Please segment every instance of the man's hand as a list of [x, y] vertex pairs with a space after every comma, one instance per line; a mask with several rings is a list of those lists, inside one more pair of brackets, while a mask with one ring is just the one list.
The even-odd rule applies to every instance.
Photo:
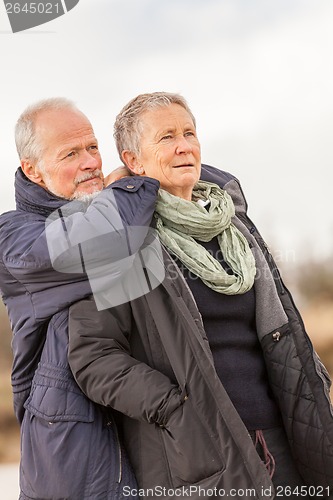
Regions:
[[126, 177], [132, 175], [131, 171], [125, 166], [120, 166], [114, 170], [104, 178], [104, 183], [105, 187], [118, 180], [124, 177]]

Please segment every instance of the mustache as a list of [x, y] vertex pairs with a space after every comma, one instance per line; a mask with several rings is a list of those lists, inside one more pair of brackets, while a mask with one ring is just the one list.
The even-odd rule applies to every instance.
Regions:
[[92, 172], [88, 173], [85, 174], [75, 178], [74, 180], [74, 184], [77, 185], [78, 185], [83, 182], [90, 179], [99, 178], [102, 180], [104, 179], [102, 171], [99, 169], [97, 169]]

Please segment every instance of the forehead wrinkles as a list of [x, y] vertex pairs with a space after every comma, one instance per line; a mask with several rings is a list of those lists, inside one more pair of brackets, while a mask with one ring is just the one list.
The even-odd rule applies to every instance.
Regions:
[[195, 129], [195, 126], [190, 116], [187, 111], [180, 107], [174, 108], [171, 106], [158, 108], [145, 112], [142, 116], [143, 133], [150, 133], [156, 137], [158, 137], [161, 133], [169, 131], [172, 132], [179, 130], [180, 134], [185, 129]]
[[87, 127], [82, 127], [81, 129], [75, 130], [68, 133], [61, 133], [57, 134], [56, 138], [56, 142], [60, 145], [61, 144], [74, 144], [83, 145], [87, 143], [93, 142], [97, 142], [94, 133], [92, 129]]
[[36, 134], [40, 141], [43, 141], [47, 148], [50, 144], [54, 147], [63, 143], [68, 143], [71, 141], [94, 139], [94, 133], [91, 125], [87, 118], [82, 114], [70, 112], [65, 110], [45, 113], [38, 117], [36, 121]]
[[94, 137], [94, 133], [90, 125], [86, 124], [85, 126], [77, 127], [65, 127], [50, 129], [49, 133], [42, 134], [46, 136], [48, 135], [50, 139], [55, 141], [59, 143], [63, 142], [78, 141], [83, 141]]

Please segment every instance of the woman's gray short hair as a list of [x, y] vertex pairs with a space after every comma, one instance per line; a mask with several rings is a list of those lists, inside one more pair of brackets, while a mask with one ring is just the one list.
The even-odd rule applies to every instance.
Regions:
[[195, 127], [196, 121], [185, 99], [180, 94], [164, 92], [153, 92], [139, 95], [126, 104], [117, 116], [114, 126], [114, 137], [120, 158], [122, 161], [122, 151], [128, 150], [136, 154], [140, 154], [140, 141], [143, 130], [142, 124], [140, 118], [143, 113], [158, 107], [165, 107], [173, 104], [177, 104], [181, 106], [188, 112], [192, 119]]
[[26, 108], [20, 116], [16, 124], [15, 131], [15, 140], [17, 150], [20, 160], [29, 160], [33, 162], [40, 163], [43, 155], [43, 146], [40, 142], [36, 134], [35, 124], [38, 116], [41, 112], [52, 110], [70, 109], [79, 113], [79, 111], [73, 102], [68, 99], [60, 97], [56, 97], [38, 101]]

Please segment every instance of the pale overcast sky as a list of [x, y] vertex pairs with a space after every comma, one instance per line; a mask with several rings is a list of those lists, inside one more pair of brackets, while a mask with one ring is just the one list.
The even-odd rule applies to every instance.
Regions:
[[14, 208], [13, 179], [18, 163], [13, 134], [16, 119], [27, 105], [41, 98], [53, 96], [65, 96], [74, 100], [91, 120], [100, 143], [106, 173], [120, 164], [111, 135], [115, 115], [127, 101], [139, 93], [161, 90], [179, 92], [186, 97], [197, 119], [202, 148], [202, 161], [231, 172], [240, 179], [249, 204], [249, 213], [282, 260], [294, 258], [299, 261], [313, 255], [320, 257], [333, 253], [333, 204], [332, 200], [333, 170], [332, 124], [333, 118], [333, 0], [192, 0], [80, 0], [79, 4], [67, 14], [49, 23], [24, 32], [12, 34], [3, 2], [0, 3], [0, 54], [1, 58], [0, 129], [2, 160], [2, 172], [0, 190], [0, 213]]

